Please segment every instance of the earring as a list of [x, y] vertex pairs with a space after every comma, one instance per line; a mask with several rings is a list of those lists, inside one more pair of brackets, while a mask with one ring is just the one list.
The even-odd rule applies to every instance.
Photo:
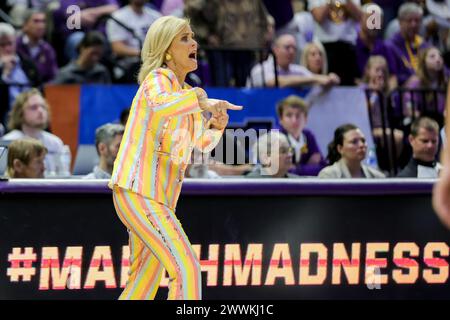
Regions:
[[172, 58], [172, 56], [168, 53], [167, 52], [165, 56], [166, 60], [166, 61], [170, 61]]

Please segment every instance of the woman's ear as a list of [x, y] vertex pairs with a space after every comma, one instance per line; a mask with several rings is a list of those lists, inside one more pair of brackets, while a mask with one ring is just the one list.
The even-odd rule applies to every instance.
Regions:
[[23, 171], [25, 166], [22, 161], [18, 159], [14, 159], [13, 162], [13, 169], [16, 174], [19, 173], [20, 175]]
[[342, 156], [342, 150], [343, 146], [338, 144], [337, 146], [337, 150], [340, 155]]

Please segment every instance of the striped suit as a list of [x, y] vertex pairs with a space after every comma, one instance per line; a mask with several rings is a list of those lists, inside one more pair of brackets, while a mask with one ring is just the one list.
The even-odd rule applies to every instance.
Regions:
[[209, 129], [209, 125], [202, 115], [195, 91], [185, 84], [182, 89], [175, 75], [170, 69], [158, 68], [150, 73], [140, 86], [132, 104], [129, 117], [118, 153], [109, 185], [113, 190], [113, 198], [116, 210], [121, 220], [129, 230], [131, 255], [130, 278], [120, 299], [152, 299], [156, 293], [163, 266], [169, 274], [169, 299], [201, 299], [201, 277], [199, 263], [193, 252], [190, 244], [175, 214], [175, 209], [181, 189], [184, 173], [194, 147], [206, 152], [211, 151], [220, 140], [223, 130]]

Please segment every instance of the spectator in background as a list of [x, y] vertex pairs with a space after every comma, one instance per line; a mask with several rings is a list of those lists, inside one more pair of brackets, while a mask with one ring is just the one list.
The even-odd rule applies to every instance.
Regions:
[[181, 18], [183, 17], [184, 4], [184, 0], [163, 0], [161, 6], [160, 11], [162, 15], [170, 15], [175, 16]]
[[103, 55], [105, 44], [105, 38], [100, 32], [92, 31], [87, 33], [79, 44], [78, 49], [79, 55], [77, 59], [71, 62], [60, 70], [53, 82], [55, 84], [76, 84], [93, 83], [106, 84], [111, 83], [111, 78], [109, 73], [105, 66], [104, 66], [99, 62]]
[[338, 75], [334, 73], [328, 73], [328, 62], [327, 55], [323, 46], [320, 42], [313, 42], [306, 45], [302, 54], [301, 59], [301, 65], [308, 69], [312, 74], [319, 75], [327, 75], [331, 80], [331, 84], [336, 85], [340, 84], [340, 79]]
[[[402, 4], [408, 3], [412, 3], [416, 4], [422, 8], [423, 10], [424, 15], [426, 15], [426, 11], [427, 7], [425, 3], [425, 0], [403, 0], [398, 7], [395, 18], [387, 21], [390, 21], [387, 25], [384, 32], [384, 37], [387, 41], [388, 40], [392, 39], [400, 30], [400, 23], [398, 17], [398, 12]], [[426, 32], [425, 24], [428, 24], [428, 20], [429, 20], [427, 16], [424, 17], [426, 18], [423, 18], [423, 22], [420, 27], [419, 30], [419, 34], [425, 38]]]
[[[210, 69], [215, 86], [225, 86], [234, 85], [239, 87], [244, 86], [254, 60], [253, 53], [250, 49], [261, 48], [265, 46], [265, 36], [268, 30], [268, 13], [262, 0], [223, 1], [219, 0], [185, 0], [185, 15], [190, 19], [194, 33], [198, 36], [199, 46], [207, 46], [218, 50], [207, 52]], [[247, 51], [238, 51], [234, 49], [247, 49]], [[228, 47], [233, 50], [223, 50]]]
[[270, 132], [259, 137], [256, 144], [253, 147], [253, 153], [258, 155], [259, 166], [255, 166], [255, 168], [245, 176], [249, 178], [295, 178], [299, 176], [288, 172], [293, 165], [292, 161], [293, 151], [289, 144], [288, 140], [285, 135], [277, 131], [270, 131]]
[[45, 12], [36, 10], [28, 10], [24, 18], [24, 24], [22, 28], [22, 34], [17, 39], [17, 52], [28, 59], [34, 61], [35, 64], [39, 72], [42, 82], [49, 82], [54, 78], [58, 70], [56, 55], [55, 51], [51, 45], [44, 40], [46, 29], [46, 17]]
[[121, 23], [122, 25], [111, 19], [107, 20], [106, 30], [107, 38], [111, 45], [112, 51], [118, 59], [118, 63], [123, 71], [121, 76], [125, 77], [124, 82], [136, 82], [136, 79], [133, 79], [134, 75], [138, 72], [140, 64], [140, 52], [147, 32], [150, 26], [162, 14], [144, 5], [149, 1], [147, 0], [130, 0], [129, 5], [121, 8], [113, 13], [112, 17]]
[[422, 24], [423, 10], [420, 6], [414, 3], [405, 3], [400, 7], [398, 15], [400, 26], [400, 30], [389, 42], [389, 44], [393, 49], [396, 58], [397, 68], [397, 77], [399, 85], [403, 85], [407, 79], [418, 71], [418, 54], [421, 49], [424, 49], [429, 46], [419, 34], [419, 31]]
[[406, 166], [396, 177], [409, 178], [437, 178], [442, 165], [436, 161], [439, 142], [439, 124], [434, 120], [427, 117], [421, 117], [414, 121], [411, 126], [411, 132], [409, 136], [409, 141], [413, 151], [412, 157]]
[[[412, 89], [426, 89], [431, 91], [429, 92], [416, 92], [411, 94], [405, 93], [404, 99], [405, 107], [404, 114], [409, 117], [412, 115], [413, 103], [416, 114], [420, 114], [421, 112], [438, 114], [442, 114], [445, 108], [446, 99], [446, 95], [445, 91], [449, 78], [448, 70], [445, 67], [441, 52], [435, 47], [430, 47], [423, 50], [419, 54], [417, 73], [414, 75], [406, 82], [405, 87]], [[434, 93], [432, 90], [442, 90], [444, 91]]]
[[53, 172], [57, 171], [58, 163], [57, 157], [62, 151], [64, 145], [61, 139], [52, 133], [45, 131], [49, 124], [49, 107], [42, 95], [37, 89], [32, 89], [20, 94], [17, 98], [9, 115], [8, 128], [11, 131], [1, 138], [3, 140], [12, 141], [28, 137], [36, 139], [42, 142], [48, 151], [45, 160], [45, 165], [48, 172]]
[[10, 9], [9, 14], [15, 26], [21, 26], [25, 23], [27, 14], [30, 9], [38, 10], [43, 12], [48, 9], [50, 10], [53, 4], [57, 4], [59, 1], [51, 0], [7, 0], [7, 2], [10, 2], [12, 6], [11, 11]]
[[298, 47], [298, 55], [295, 61], [299, 61], [304, 49], [305, 49], [306, 45], [314, 41], [315, 40], [314, 31], [315, 25], [313, 17], [311, 13], [307, 11], [303, 11], [295, 13], [293, 20], [289, 23], [288, 30], [292, 30], [293, 34], [296, 38], [297, 43]]
[[385, 178], [384, 174], [373, 168], [362, 163], [366, 156], [367, 149], [367, 145], [365, 137], [361, 130], [356, 126], [352, 124], [345, 124], [337, 128], [334, 133], [334, 138], [328, 147], [328, 155], [327, 157], [330, 165], [323, 169], [319, 174], [319, 178], [332, 179], [365, 178]]
[[44, 178], [45, 166], [44, 159], [48, 151], [41, 141], [30, 138], [19, 139], [12, 142], [8, 147], [7, 169], [6, 171], [8, 178]]
[[[65, 44], [64, 50], [66, 57], [71, 61], [77, 57], [77, 49], [78, 45], [85, 35], [86, 32], [91, 31], [96, 27], [98, 31], [104, 32], [104, 24], [96, 25], [102, 16], [111, 14], [120, 7], [118, 0], [85, 0], [81, 1], [77, 0], [61, 0], [60, 3], [59, 9], [54, 12], [54, 17], [55, 29], [58, 33], [59, 37]], [[80, 21], [80, 25], [76, 24]]]
[[96, 134], [95, 143], [97, 152], [99, 156], [99, 164], [92, 169], [94, 170], [83, 178], [85, 179], [110, 179], [113, 168], [114, 162], [116, 158], [124, 132], [124, 126], [118, 124], [114, 124], [108, 123], [96, 129]]
[[[378, 158], [383, 165], [389, 161], [387, 157], [391, 145], [391, 129], [396, 123], [390, 123], [389, 112], [395, 117], [399, 117], [401, 110], [399, 104], [398, 94], [390, 96], [391, 90], [395, 88], [389, 88], [390, 75], [386, 59], [382, 56], [374, 55], [369, 58], [366, 64], [361, 87], [365, 90], [369, 89], [368, 96], [368, 106], [369, 118], [371, 122], [372, 133], [376, 143], [379, 147]], [[403, 131], [394, 128], [393, 132], [396, 150], [396, 156], [399, 157], [403, 148]], [[384, 116], [385, 134], [387, 138], [389, 149], [386, 149], [383, 132], [383, 113], [382, 108], [384, 108]]]
[[[335, 84], [335, 79], [331, 76], [312, 73], [304, 67], [294, 63], [297, 52], [297, 48], [294, 36], [289, 34], [285, 34], [277, 37], [273, 45], [272, 49], [274, 53], [277, 65], [278, 82], [280, 87], [295, 87], [311, 85], [322, 85], [327, 86]], [[274, 59], [271, 55], [266, 61], [253, 67], [250, 74], [250, 77], [247, 81], [247, 86], [260, 87], [266, 86], [273, 87], [276, 85], [275, 80], [275, 74]]]
[[367, 4], [362, 7], [363, 15], [360, 24], [360, 28], [356, 42], [356, 53], [360, 76], [364, 74], [366, 64], [370, 56], [380, 55], [384, 57], [388, 65], [389, 72], [393, 78], [388, 80], [392, 81], [391, 88], [396, 87], [397, 79], [396, 81], [397, 66], [394, 52], [392, 48], [385, 43], [380, 36], [381, 30], [376, 27], [379, 27], [370, 25], [370, 20], [375, 13], [381, 17], [380, 21], [382, 21], [383, 15], [383, 10], [378, 6], [374, 4]]
[[357, 36], [357, 24], [360, 22], [362, 13], [360, 7], [360, 0], [308, 0], [308, 6], [313, 16], [316, 23], [315, 34], [319, 41], [323, 42], [329, 61], [329, 70], [340, 77], [342, 85], [354, 85], [355, 80], [358, 76], [358, 69], [356, 61], [355, 43]]
[[281, 132], [287, 136], [289, 144], [293, 149], [295, 170], [291, 171], [298, 175], [317, 175], [320, 170], [325, 164], [324, 158], [320, 152], [317, 142], [313, 133], [309, 130], [305, 128], [306, 127], [309, 108], [306, 102], [297, 96], [292, 95], [280, 101], [277, 105], [277, 112], [278, 120], [281, 126]]
[[16, 37], [14, 28], [10, 25], [5, 23], [0, 23], [0, 83], [8, 84], [12, 84], [9, 88], [5, 86], [0, 89], [0, 98], [1, 102], [0, 117], [1, 115], [0, 122], [4, 122], [4, 117], [9, 110], [9, 108], [21, 91], [29, 89], [32, 86], [36, 86], [40, 84], [40, 79], [38, 71], [34, 63], [22, 56], [16, 51]]

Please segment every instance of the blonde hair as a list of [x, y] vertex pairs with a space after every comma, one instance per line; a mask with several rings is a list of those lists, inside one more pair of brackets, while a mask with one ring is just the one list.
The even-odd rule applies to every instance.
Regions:
[[47, 149], [41, 141], [31, 138], [27, 138], [23, 139], [14, 140], [8, 147], [7, 170], [8, 176], [12, 178], [16, 177], [16, 173], [14, 170], [14, 160], [19, 159], [24, 165], [28, 165], [33, 158], [41, 156], [43, 153], [47, 155]]
[[138, 77], [138, 83], [141, 84], [150, 72], [162, 66], [164, 63], [166, 53], [176, 35], [185, 27], [189, 25], [189, 20], [175, 17], [173, 16], [164, 16], [159, 18], [152, 24], [147, 33], [141, 52], [141, 59], [142, 63]]
[[323, 62], [322, 67], [321, 74], [325, 74], [324, 75], [328, 74], [328, 61], [326, 52], [323, 45], [319, 42], [312, 42], [307, 44], [304, 48], [302, 52], [301, 59], [301, 65], [305, 67], [309, 70], [308, 65], [308, 56], [310, 52], [313, 48], [318, 48], [322, 55]]
[[[48, 119], [50, 119], [50, 110], [49, 106], [47, 102], [38, 89], [33, 88], [29, 90], [24, 92], [23, 92], [17, 96], [13, 104], [13, 106], [8, 116], [8, 122], [7, 126], [9, 130], [21, 130], [23, 122], [24, 106], [28, 102], [29, 98], [35, 95], [38, 95], [42, 97], [44, 101], [44, 105], [48, 115]], [[44, 130], [48, 126], [48, 122], [45, 127]]]

